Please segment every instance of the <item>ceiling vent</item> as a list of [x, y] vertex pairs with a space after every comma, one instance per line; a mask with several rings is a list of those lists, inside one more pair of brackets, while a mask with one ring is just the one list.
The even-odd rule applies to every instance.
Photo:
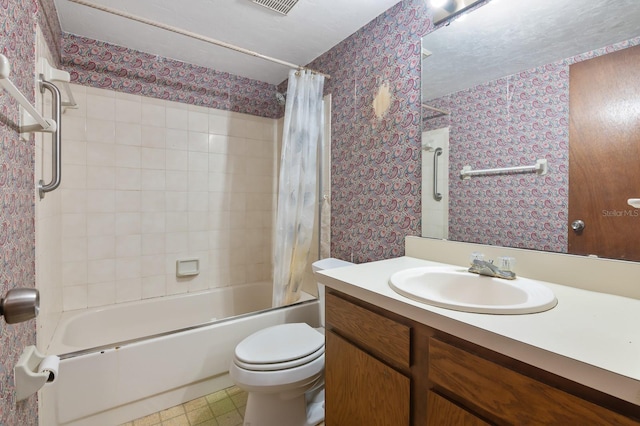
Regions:
[[251, 0], [255, 3], [282, 14], [287, 15], [292, 8], [297, 4], [299, 0]]

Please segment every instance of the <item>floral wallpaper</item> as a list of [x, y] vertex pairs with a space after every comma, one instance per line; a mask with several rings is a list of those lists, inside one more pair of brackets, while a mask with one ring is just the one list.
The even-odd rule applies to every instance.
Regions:
[[[420, 234], [420, 136], [420, 57], [421, 37], [432, 29], [431, 14], [423, 0], [404, 0], [311, 63], [309, 67], [332, 75], [325, 85], [325, 93], [332, 93], [332, 256], [361, 262], [403, 255], [404, 250], [404, 236]], [[73, 82], [80, 84], [273, 118], [281, 117], [283, 111], [274, 100], [274, 91], [286, 91], [284, 83], [277, 87], [200, 67], [69, 34], [62, 34], [62, 64], [71, 73]], [[388, 85], [391, 95], [390, 106], [379, 119], [374, 113], [373, 101], [379, 88]]]
[[60, 64], [61, 36], [62, 32], [55, 5], [53, 0], [38, 0], [39, 10], [37, 16], [37, 23], [42, 32], [48, 46], [49, 46], [53, 56], [54, 61], [51, 65], [57, 68]]
[[[0, 89], [0, 257], [2, 264], [0, 271], [0, 297], [4, 297], [8, 290], [18, 287], [35, 287], [34, 170], [34, 137], [26, 141], [21, 140], [17, 129], [18, 117], [18, 103], [4, 91]], [[35, 63], [35, 35], [39, 9], [36, 0], [0, 0], [0, 52], [8, 58], [12, 68], [10, 79], [33, 103], [35, 97], [34, 77]], [[25, 346], [35, 344], [36, 325], [34, 321], [11, 325], [6, 324], [2, 318], [0, 324], [0, 425], [37, 425], [37, 397], [33, 397], [16, 404], [13, 383], [13, 368]]]
[[[449, 126], [450, 138], [450, 170], [449, 236], [451, 240], [560, 252], [567, 252], [568, 173], [569, 162], [569, 65], [587, 59], [639, 44], [640, 38], [631, 40], [525, 71], [430, 101], [431, 105], [450, 111], [451, 115], [432, 119], [424, 118], [425, 131]], [[475, 169], [531, 165], [541, 158], [548, 159], [549, 173], [541, 177], [535, 174], [501, 174], [461, 180], [458, 174], [466, 164]]]
[[64, 33], [62, 37], [62, 67], [71, 74], [71, 81], [78, 84], [190, 104], [272, 118], [277, 118], [281, 113], [275, 98], [276, 86], [266, 83], [199, 66], [138, 51], [104, 42]]
[[[431, 16], [423, 0], [404, 0], [396, 5], [311, 63], [309, 67], [332, 75], [325, 83], [325, 93], [332, 93], [332, 192], [331, 255], [343, 259], [364, 262], [404, 255], [404, 238], [408, 235], [420, 235], [421, 207], [420, 168], [421, 130], [420, 107], [421, 37], [431, 29]], [[375, 115], [373, 104], [380, 87], [388, 87], [391, 94], [389, 109], [379, 118]]]

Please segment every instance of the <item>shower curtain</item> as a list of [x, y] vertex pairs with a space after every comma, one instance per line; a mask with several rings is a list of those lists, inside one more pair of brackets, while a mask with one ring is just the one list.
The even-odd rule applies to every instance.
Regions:
[[273, 307], [282, 306], [295, 302], [299, 297], [308, 254], [314, 229], [314, 216], [317, 204], [316, 197], [317, 163], [318, 144], [323, 139], [324, 123], [323, 94], [324, 76], [305, 71], [291, 70], [289, 74], [283, 133], [275, 233], [274, 256]]

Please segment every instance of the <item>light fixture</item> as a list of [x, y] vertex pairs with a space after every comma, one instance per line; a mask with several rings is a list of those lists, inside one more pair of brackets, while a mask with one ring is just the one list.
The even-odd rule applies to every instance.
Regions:
[[[434, 25], [438, 25], [443, 22], [448, 21], [452, 21], [456, 16], [460, 16], [479, 3], [487, 1], [488, 0], [430, 0], [430, 4], [433, 9], [433, 17]], [[441, 6], [437, 5], [444, 4]]]
[[432, 7], [437, 8], [443, 8], [449, 3], [451, 3], [451, 0], [431, 0], [430, 3]]

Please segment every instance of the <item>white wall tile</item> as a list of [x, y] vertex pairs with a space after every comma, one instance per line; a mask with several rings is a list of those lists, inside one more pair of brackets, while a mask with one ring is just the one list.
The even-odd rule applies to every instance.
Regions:
[[[116, 129], [115, 122], [99, 119], [92, 119], [86, 118], [86, 138], [87, 142], [111, 143], [115, 142]], [[62, 135], [66, 135], [69, 133], [68, 137], [75, 139], [80, 139], [73, 131], [73, 129], [69, 129], [68, 119], [65, 123], [65, 133]]]
[[190, 131], [188, 135], [188, 150], [191, 152], [209, 152], [209, 137], [208, 133]]
[[124, 122], [115, 122], [115, 140], [117, 144], [126, 145], [140, 146], [142, 143], [142, 132], [141, 125], [132, 123]]
[[115, 189], [120, 190], [141, 190], [141, 170], [139, 169], [118, 167], [116, 170], [116, 178]]
[[116, 212], [138, 212], [141, 210], [141, 206], [140, 195], [139, 191], [133, 190], [128, 191], [126, 190], [115, 190], [115, 208]]
[[63, 310], [66, 311], [78, 309], [82, 309], [87, 307], [87, 285], [81, 285], [79, 286], [72, 286], [63, 288]]
[[115, 145], [112, 143], [103, 143], [93, 142], [87, 144], [86, 151], [86, 164], [90, 166], [115, 166]]
[[[273, 218], [277, 144], [273, 138], [274, 120], [97, 89], [78, 86], [85, 109], [65, 115], [66, 178], [60, 193], [61, 271], [65, 285], [61, 297], [63, 309], [76, 309], [231, 285], [269, 276], [271, 268], [271, 230]], [[201, 258], [201, 273], [196, 277], [187, 279], [175, 277], [175, 261], [180, 258], [194, 256]]]
[[164, 127], [155, 127], [143, 125], [141, 128], [141, 146], [148, 147], [163, 149], [166, 147], [167, 129]]
[[87, 280], [88, 284], [107, 283], [113, 284], [115, 280], [115, 259], [102, 259], [100, 260], [91, 260], [87, 262]]
[[116, 116], [116, 104], [115, 99], [116, 98], [93, 94], [87, 94], [86, 99], [86, 117], [91, 118], [109, 121], [114, 121]]
[[165, 185], [167, 191], [188, 191], [188, 171], [171, 170], [167, 170], [166, 174], [166, 178]]
[[117, 145], [115, 151], [116, 167], [138, 168], [138, 170], [141, 166], [141, 150], [139, 146]]
[[179, 150], [184, 151], [188, 150], [188, 133], [186, 130], [174, 129], [167, 129], [166, 134], [165, 144], [167, 149], [172, 150]]
[[158, 105], [146, 103], [143, 102], [141, 106], [141, 125], [147, 125], [157, 127], [165, 127], [166, 121], [166, 109], [164, 105]]
[[195, 132], [202, 132], [207, 133], [209, 129], [209, 117], [207, 113], [195, 111], [188, 111], [188, 130]]
[[140, 98], [137, 96], [137, 100], [129, 99], [124, 99], [121, 97], [117, 97], [115, 102], [116, 110], [116, 116], [115, 118], [117, 122], [140, 124], [142, 120], [141, 111], [141, 105]]
[[86, 188], [90, 190], [93, 189], [115, 189], [115, 181], [116, 171], [114, 167], [98, 166], [88, 167], [86, 175], [87, 175]]
[[[163, 236], [166, 229], [165, 222], [165, 218], [166, 214], [163, 210], [162, 212], [141, 212], [142, 221], [141, 226], [141, 231], [143, 234], [162, 233]], [[164, 247], [164, 239], [163, 241], [162, 247]]]
[[166, 150], [163, 148], [151, 148], [143, 147], [141, 150], [141, 167], [144, 169], [150, 169], [165, 170], [166, 166]]
[[174, 108], [172, 104], [172, 106], [167, 106], [166, 111], [166, 127], [169, 129], [175, 129], [188, 130], [188, 111], [186, 110]]
[[141, 179], [140, 186], [141, 190], [150, 190], [165, 191], [165, 184], [166, 174], [164, 170], [151, 170], [143, 169], [141, 172]]
[[87, 258], [90, 260], [98, 260], [111, 259], [115, 258], [115, 236], [110, 235], [108, 236], [99, 236], [93, 237], [88, 239], [87, 246]]
[[111, 281], [102, 283], [90, 284], [87, 287], [87, 303], [88, 307], [96, 307], [110, 305], [116, 303], [115, 282]]
[[88, 213], [86, 217], [86, 233], [89, 237], [114, 235], [115, 231], [115, 213]]

